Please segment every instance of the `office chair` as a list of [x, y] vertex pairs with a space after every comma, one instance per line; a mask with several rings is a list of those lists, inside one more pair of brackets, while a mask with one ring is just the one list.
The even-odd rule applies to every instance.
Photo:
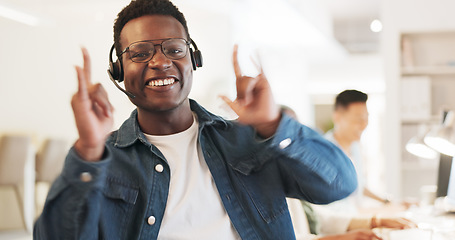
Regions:
[[36, 157], [36, 182], [43, 182], [52, 183], [62, 170], [64, 161], [68, 151], [69, 142], [63, 139], [49, 138], [44, 141], [41, 148], [38, 151]]
[[69, 143], [67, 140], [55, 138], [47, 138], [42, 144], [41, 148], [37, 151], [36, 158], [35, 167], [36, 171], [35, 188], [36, 188], [35, 195], [35, 210], [36, 208], [35, 217], [37, 217], [40, 215], [45, 203], [46, 196], [50, 188], [51, 184], [57, 177], [60, 174], [63, 167], [64, 161], [69, 148]]
[[[14, 135], [3, 135], [0, 140], [0, 186], [13, 187], [19, 207], [22, 223], [24, 228], [31, 232], [33, 221], [33, 217], [34, 207], [33, 203], [34, 189], [34, 170], [34, 150], [30, 136]], [[23, 192], [21, 195], [21, 188]]]

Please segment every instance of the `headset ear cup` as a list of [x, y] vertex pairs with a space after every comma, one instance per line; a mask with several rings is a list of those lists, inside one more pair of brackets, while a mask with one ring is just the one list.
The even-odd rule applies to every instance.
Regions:
[[110, 62], [109, 65], [109, 70], [111, 75], [113, 79], [119, 81], [117, 82], [122, 82], [123, 80], [123, 71], [121, 63], [118, 62], [120, 61], [116, 61], [114, 62]]
[[203, 63], [201, 52], [199, 51], [195, 42], [190, 38], [190, 42], [193, 47], [194, 47], [194, 52], [192, 48], [189, 48], [190, 52], [190, 55], [193, 67], [193, 70], [196, 70], [197, 67], [202, 67]]
[[195, 50], [193, 54], [194, 56], [195, 63], [197, 67], [202, 67], [203, 65], [203, 61], [202, 56], [200, 50]]
[[196, 70], [196, 62], [194, 54], [192, 49], [190, 47], [189, 52], [190, 50], [191, 63], [192, 61], [193, 70]]
[[123, 81], [123, 67], [121, 62], [118, 58], [114, 63], [112, 56], [116, 46], [112, 45], [109, 55], [109, 67], [108, 72], [111, 78], [116, 81], [121, 82]]
[[118, 77], [117, 81], [120, 82], [122, 82], [124, 80], [123, 65], [121, 61], [119, 60], [118, 60], [114, 63], [118, 72], [116, 73], [118, 73]]
[[109, 73], [111, 77], [113, 80], [117, 80], [118, 79], [118, 75], [117, 70], [115, 64], [115, 62], [114, 64], [111, 60], [109, 63]]

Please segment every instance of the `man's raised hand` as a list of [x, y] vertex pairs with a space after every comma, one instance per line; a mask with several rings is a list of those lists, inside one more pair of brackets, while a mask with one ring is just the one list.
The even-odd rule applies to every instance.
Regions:
[[104, 142], [107, 136], [112, 129], [113, 125], [113, 108], [108, 99], [107, 93], [100, 83], [94, 84], [91, 81], [91, 73], [90, 58], [87, 49], [82, 48], [83, 60], [84, 62], [83, 67], [75, 66], [78, 80], [78, 90], [73, 96], [71, 101], [77, 129], [78, 129], [79, 137], [74, 146], [78, 154], [84, 159], [88, 161], [97, 161], [101, 159], [104, 151]]
[[280, 118], [279, 108], [276, 104], [274, 100], [271, 88], [261, 66], [256, 64], [260, 73], [257, 76], [253, 77], [243, 75], [238, 61], [238, 46], [235, 44], [233, 54], [233, 63], [236, 80], [237, 97], [233, 102], [225, 96], [221, 96], [221, 97], [239, 117], [238, 121], [243, 124], [247, 124], [253, 126], [260, 136], [267, 138], [274, 134], [278, 126]]

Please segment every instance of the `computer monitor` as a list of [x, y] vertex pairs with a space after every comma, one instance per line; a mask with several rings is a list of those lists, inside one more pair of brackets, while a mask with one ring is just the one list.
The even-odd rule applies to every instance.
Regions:
[[436, 197], [443, 197], [447, 196], [448, 193], [449, 181], [451, 174], [451, 169], [455, 169], [455, 168], [452, 168], [453, 157], [447, 155], [441, 154], [440, 153], [440, 158], [438, 174], [437, 185], [437, 190]]
[[447, 199], [449, 204], [453, 206], [455, 206], [455, 165], [455, 161], [452, 161], [451, 168], [454, 173], [453, 175], [452, 173], [449, 179], [447, 194]]

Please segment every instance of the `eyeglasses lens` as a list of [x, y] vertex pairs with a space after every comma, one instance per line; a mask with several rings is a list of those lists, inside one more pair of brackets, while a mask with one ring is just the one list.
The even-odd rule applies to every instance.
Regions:
[[155, 44], [152, 42], [138, 42], [130, 45], [128, 50], [130, 57], [133, 62], [146, 62], [150, 61], [155, 53], [155, 46], [160, 45], [163, 53], [166, 57], [173, 60], [180, 59], [186, 56], [188, 50], [188, 46], [187, 42], [183, 39], [169, 39], [164, 41], [160, 44]]

